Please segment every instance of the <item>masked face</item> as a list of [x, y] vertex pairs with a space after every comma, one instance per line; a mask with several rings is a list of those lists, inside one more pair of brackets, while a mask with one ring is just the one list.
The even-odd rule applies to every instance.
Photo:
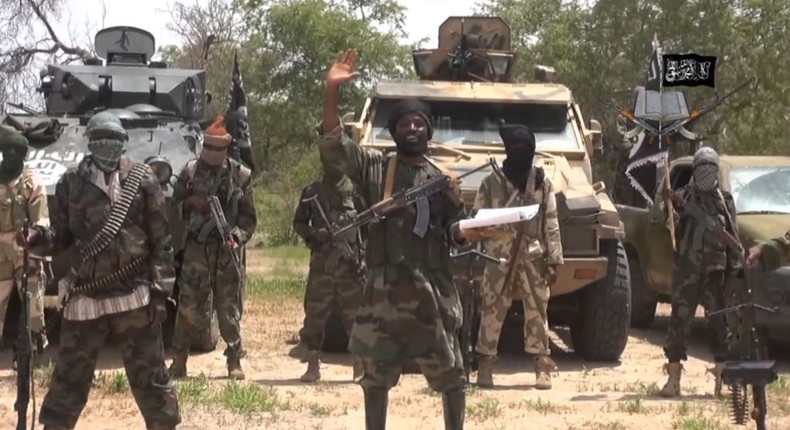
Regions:
[[204, 142], [203, 147], [200, 154], [201, 159], [206, 163], [212, 166], [221, 166], [226, 158], [227, 150], [227, 146], [223, 147], [219, 146], [211, 145]]
[[423, 154], [427, 151], [428, 135], [428, 125], [423, 117], [415, 113], [410, 113], [405, 115], [397, 121], [393, 138], [394, 138], [398, 151], [404, 155], [411, 156], [415, 156]]
[[526, 173], [531, 169], [535, 153], [534, 149], [525, 143], [519, 143], [511, 143], [506, 147], [506, 151], [508, 168], [521, 173]]
[[710, 191], [716, 188], [718, 184], [718, 178], [719, 170], [717, 165], [710, 163], [703, 163], [705, 164], [700, 164], [694, 167], [693, 174], [694, 185], [698, 190], [705, 191]]
[[123, 144], [120, 140], [110, 139], [98, 139], [92, 140], [88, 143], [88, 148], [95, 164], [99, 169], [107, 173], [114, 171], [117, 167], [120, 160], [124, 152]]

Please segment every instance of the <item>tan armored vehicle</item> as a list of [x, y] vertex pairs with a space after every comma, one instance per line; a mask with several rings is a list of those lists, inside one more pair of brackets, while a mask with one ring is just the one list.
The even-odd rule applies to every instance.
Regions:
[[[516, 56], [510, 49], [510, 26], [499, 17], [450, 17], [439, 27], [439, 49], [413, 51], [414, 65], [420, 80], [396, 80], [379, 82], [365, 105], [357, 123], [349, 124], [359, 145], [384, 151], [396, 149], [386, 126], [391, 107], [402, 99], [417, 98], [431, 105], [435, 128], [429, 154], [433, 160], [459, 175], [483, 164], [492, 156], [501, 164], [506, 154], [497, 129], [501, 121], [524, 124], [532, 129], [537, 139], [536, 163], [542, 166], [556, 189], [565, 261], [559, 272], [557, 282], [551, 286], [552, 296], [549, 307], [550, 324], [570, 326], [574, 349], [587, 360], [617, 361], [626, 345], [630, 316], [630, 278], [628, 264], [621, 241], [624, 230], [616, 209], [600, 182], [594, 183], [590, 157], [601, 142], [600, 124], [593, 120], [585, 122], [569, 88], [553, 81], [554, 69], [538, 66], [536, 76], [538, 83], [515, 83], [512, 79]], [[471, 207], [481, 180], [492, 171], [488, 168], [463, 179], [462, 192], [467, 207]], [[467, 288], [468, 259], [458, 257], [456, 279], [459, 289]], [[515, 302], [509, 314], [509, 320], [520, 324], [523, 319], [521, 303]], [[482, 275], [482, 259], [475, 274], [479, 280]]]

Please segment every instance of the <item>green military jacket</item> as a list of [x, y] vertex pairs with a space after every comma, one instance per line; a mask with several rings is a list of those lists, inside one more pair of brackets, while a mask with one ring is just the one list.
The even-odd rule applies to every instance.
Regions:
[[[174, 188], [171, 204], [178, 208], [181, 219], [185, 224], [185, 231], [183, 241], [190, 240], [200, 243], [221, 243], [221, 237], [208, 208], [204, 214], [193, 208], [184, 208], [184, 202], [189, 196], [196, 195], [207, 198], [212, 195], [216, 195], [224, 212], [227, 223], [231, 228], [231, 232], [242, 246], [246, 244], [254, 234], [257, 223], [251, 175], [251, 170], [239, 162], [228, 157], [222, 167], [212, 167], [197, 157], [189, 161], [179, 175]], [[183, 248], [184, 242], [177, 247], [178, 251]]]
[[0, 280], [11, 279], [13, 275], [13, 269], [22, 266], [22, 249], [17, 246], [15, 238], [27, 217], [31, 226], [35, 225], [47, 228], [50, 224], [46, 192], [44, 187], [38, 180], [34, 172], [25, 168], [19, 177], [8, 183], [0, 183], [0, 263], [7, 262], [12, 264], [0, 264]]
[[[294, 230], [305, 242], [311, 250], [311, 269], [316, 269], [330, 273], [334, 272], [337, 265], [353, 263], [344, 259], [334, 245], [331, 239], [324, 243], [318, 243], [316, 236], [317, 231], [322, 228], [329, 230], [330, 226], [326, 225], [316, 204], [320, 204], [323, 211], [331, 224], [344, 223], [354, 218], [357, 214], [353, 197], [353, 183], [345, 176], [336, 184], [331, 184], [325, 181], [317, 181], [304, 188], [294, 214], [293, 223]], [[345, 237], [355, 254], [359, 257], [362, 243], [359, 229], [353, 229], [346, 232]]]

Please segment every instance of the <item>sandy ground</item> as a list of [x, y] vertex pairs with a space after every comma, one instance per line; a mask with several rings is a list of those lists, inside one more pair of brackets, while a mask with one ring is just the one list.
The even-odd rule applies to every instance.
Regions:
[[[700, 430], [755, 429], [755, 425], [737, 426], [730, 424], [727, 402], [713, 398], [713, 384], [706, 372], [709, 356], [699, 334], [692, 340], [683, 380], [684, 399], [663, 400], [655, 394], [664, 382], [662, 346], [666, 331], [668, 306], [662, 304], [659, 317], [651, 330], [633, 330], [620, 363], [604, 365], [586, 363], [573, 354], [567, 334], [562, 328], [555, 329], [553, 349], [559, 368], [551, 391], [535, 391], [533, 365], [517, 352], [502, 356], [495, 375], [496, 388], [490, 391], [471, 387], [467, 400], [466, 429], [589, 429], [593, 430], [658, 429]], [[291, 346], [284, 343], [301, 324], [302, 310], [299, 298], [270, 300], [248, 300], [242, 325], [245, 342], [250, 355], [243, 363], [247, 379], [239, 384], [227, 382], [222, 340], [214, 352], [192, 356], [188, 364], [189, 378], [177, 382], [183, 419], [179, 429], [364, 429], [364, 413], [361, 388], [351, 383], [350, 357], [340, 354], [326, 354], [322, 366], [323, 381], [311, 385], [298, 382], [305, 365], [287, 356]], [[122, 375], [123, 367], [117, 354], [109, 348], [100, 358], [95, 385], [76, 429], [145, 429], [144, 423]], [[388, 429], [443, 429], [440, 395], [429, 392], [421, 375], [405, 375], [390, 395]], [[771, 386], [768, 429], [790, 429], [790, 380], [785, 379], [790, 366], [790, 353], [778, 354], [783, 379]], [[0, 357], [0, 429], [12, 429], [15, 425], [15, 374], [9, 369], [10, 353], [4, 352]], [[46, 391], [46, 379], [51, 367], [38, 371], [35, 396], [39, 407]], [[249, 273], [267, 273], [273, 262], [251, 256]], [[701, 333], [701, 320], [695, 327], [695, 333]]]

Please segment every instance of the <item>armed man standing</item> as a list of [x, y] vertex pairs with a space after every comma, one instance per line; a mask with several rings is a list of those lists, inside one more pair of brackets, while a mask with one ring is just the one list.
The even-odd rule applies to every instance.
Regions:
[[32, 253], [53, 255], [75, 246], [71, 268], [58, 284], [59, 296], [63, 307], [59, 349], [50, 389], [42, 404], [40, 420], [46, 430], [73, 429], [88, 399], [99, 351], [110, 336], [121, 342], [124, 364], [130, 386], [148, 429], [173, 429], [181, 421], [176, 393], [165, 367], [161, 324], [166, 318], [166, 301], [172, 291], [175, 278], [170, 230], [165, 214], [165, 199], [156, 176], [150, 167], [122, 156], [127, 135], [118, 118], [110, 113], [100, 112], [92, 117], [86, 127], [90, 153], [77, 166], [66, 171], [57, 183], [54, 203], [51, 213], [51, 227], [32, 226], [26, 242]]
[[[189, 350], [193, 336], [208, 329], [205, 316], [201, 314], [205, 304], [211, 297], [218, 316], [220, 333], [227, 346], [225, 352], [229, 379], [245, 379], [240, 360], [246, 356], [241, 337], [239, 299], [244, 271], [238, 251], [252, 237], [257, 223], [250, 170], [227, 156], [227, 149], [231, 141], [222, 116], [218, 116], [204, 132], [203, 148], [198, 158], [189, 161], [180, 174], [174, 188], [172, 204], [180, 208], [181, 218], [186, 224], [183, 260], [179, 284], [179, 304], [173, 338], [174, 358], [169, 370], [172, 378], [186, 377]], [[219, 209], [224, 215], [227, 225], [219, 226], [211, 211], [210, 201], [214, 198], [220, 203]], [[223, 237], [218, 227], [225, 227], [231, 234], [227, 237]]]
[[[681, 395], [680, 384], [682, 366], [679, 361], [687, 360], [686, 345], [697, 306], [702, 302], [707, 313], [725, 308], [725, 284], [728, 279], [736, 276], [742, 267], [739, 248], [735, 206], [731, 194], [719, 187], [719, 156], [711, 147], [703, 147], [696, 151], [693, 161], [693, 178], [689, 185], [670, 195], [678, 213], [675, 230], [678, 241], [673, 276], [672, 309], [665, 352], [669, 364], [665, 365], [669, 378], [659, 394], [664, 397], [676, 397]], [[717, 397], [721, 394], [721, 376], [727, 356], [727, 325], [725, 316], [721, 314], [710, 318], [709, 325], [713, 332], [712, 345], [715, 367], [708, 370], [715, 378], [714, 392]], [[735, 243], [729, 247], [716, 234], [709, 224], [725, 229]]]
[[[456, 334], [461, 325], [461, 303], [449, 269], [449, 245], [463, 239], [456, 223], [464, 216], [459, 189], [452, 188], [429, 196], [422, 196], [417, 203], [391, 213], [381, 222], [369, 226], [366, 253], [369, 277], [349, 343], [351, 352], [358, 355], [363, 364], [363, 375], [359, 382], [364, 391], [366, 430], [385, 430], [389, 390], [398, 383], [404, 364], [414, 359], [432, 389], [442, 393], [445, 429], [458, 430], [463, 428], [465, 408], [465, 379], [461, 351]], [[443, 173], [425, 156], [433, 132], [429, 106], [415, 100], [405, 100], [394, 106], [387, 125], [397, 148], [396, 155], [363, 150], [346, 136], [339, 121], [337, 105], [340, 86], [358, 76], [354, 69], [358, 54], [352, 49], [340, 55], [327, 72], [320, 147], [323, 164], [327, 170], [343, 168], [362, 195], [367, 205], [374, 205], [400, 191], [422, 183]]]
[[525, 352], [535, 358], [536, 389], [551, 389], [551, 371], [557, 367], [550, 357], [547, 311], [551, 285], [556, 281], [557, 266], [564, 262], [554, 191], [542, 168], [533, 166], [536, 144], [534, 134], [524, 125], [505, 125], [500, 128], [500, 135], [505, 146], [506, 156], [501, 172], [497, 169], [482, 181], [475, 200], [475, 209], [540, 205], [538, 214], [531, 220], [499, 227], [510, 234], [504, 239], [493, 240], [485, 246], [494, 258], [508, 258], [512, 263], [506, 268], [490, 262], [486, 264], [481, 290], [481, 322], [476, 350], [479, 356], [477, 385], [488, 388], [493, 387], [492, 371], [496, 360], [498, 343], [505, 317], [513, 299], [522, 299], [524, 310], [524, 332]]
[[[361, 299], [364, 286], [364, 259], [360, 229], [353, 229], [346, 233], [340, 246], [334, 243], [328, 230], [327, 220], [330, 224], [349, 221], [356, 216], [354, 201], [354, 186], [350, 179], [340, 171], [324, 170], [322, 180], [313, 183], [304, 188], [293, 218], [293, 229], [311, 249], [310, 268], [304, 302], [305, 318], [299, 337], [307, 352], [305, 360], [308, 364], [307, 371], [299, 378], [303, 382], [314, 382], [320, 379], [320, 350], [323, 344], [325, 324], [334, 303], [338, 304], [344, 328], [350, 335]], [[361, 364], [354, 359], [354, 379], [361, 377]]]
[[[0, 127], [0, 150], [3, 156], [0, 165], [0, 247], [1, 251], [0, 256], [0, 337], [2, 336], [8, 305], [13, 291], [20, 292], [21, 273], [27, 262], [28, 284], [31, 294], [29, 303], [30, 327], [36, 346], [36, 351], [40, 356], [47, 344], [43, 308], [43, 297], [44, 289], [43, 280], [39, 275], [43, 269], [39, 260], [30, 258], [28, 262], [22, 261], [22, 251], [16, 244], [15, 238], [22, 228], [25, 221], [43, 227], [49, 227], [49, 217], [46, 192], [35, 173], [25, 168], [24, 161], [28, 152], [28, 141], [22, 134]], [[16, 364], [16, 354], [14, 354], [14, 364]]]

